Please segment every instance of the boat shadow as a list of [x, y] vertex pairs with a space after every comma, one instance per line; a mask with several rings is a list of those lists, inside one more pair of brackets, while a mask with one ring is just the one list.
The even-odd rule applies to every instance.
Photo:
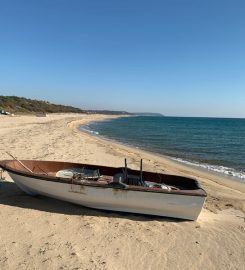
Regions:
[[84, 216], [112, 217], [116, 218], [127, 219], [134, 221], [145, 221], [174, 222], [184, 222], [187, 220], [182, 220], [180, 219], [146, 215], [140, 214], [118, 212], [106, 210], [99, 210], [90, 208], [59, 200], [39, 195], [34, 197], [27, 194], [20, 190], [14, 182], [2, 181], [0, 179], [0, 205], [4, 205], [17, 207], [25, 209], [31, 209], [51, 213], [65, 214], [69, 215]]

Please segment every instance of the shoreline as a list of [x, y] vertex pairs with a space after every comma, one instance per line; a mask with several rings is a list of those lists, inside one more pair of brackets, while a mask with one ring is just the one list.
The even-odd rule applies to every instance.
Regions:
[[[163, 163], [166, 162], [172, 163], [173, 166], [177, 167], [181, 170], [185, 170], [184, 175], [189, 176], [194, 170], [196, 174], [201, 174], [205, 175], [203, 177], [207, 176], [216, 177], [217, 179], [217, 183], [229, 187], [234, 188], [240, 191], [245, 192], [245, 184], [238, 178], [234, 177], [234, 179], [231, 177], [220, 172], [216, 172], [211, 170], [190, 164], [183, 163], [178, 161], [179, 160], [174, 160], [175, 158], [166, 155], [143, 149], [111, 139], [104, 136], [99, 136], [95, 134], [87, 132], [86, 130], [82, 130], [79, 128], [85, 124], [77, 123], [77, 130], [85, 135], [90, 136], [96, 140], [106, 143], [116, 145], [114, 146], [120, 147], [132, 152], [136, 152], [144, 155], [148, 155], [154, 158], [160, 159]], [[93, 121], [94, 122], [103, 121], [111, 118], [107, 118], [105, 119]], [[87, 124], [93, 122], [87, 122]], [[118, 117], [124, 117], [120, 116]]]
[[42, 196], [32, 197], [21, 191], [12, 181], [5, 171], [3, 175], [6, 179], [0, 182], [0, 211], [2, 217], [0, 221], [0, 269], [109, 269], [171, 269], [202, 269], [205, 265], [206, 269], [242, 269], [244, 262], [245, 228], [245, 192], [241, 190], [232, 183], [226, 184], [215, 176], [192, 169], [167, 159], [139, 149], [127, 147], [92, 136], [79, 130], [80, 124], [92, 121], [104, 120], [114, 116], [96, 115], [67, 114], [63, 115], [49, 115], [43, 118], [28, 116], [0, 118], [0, 147], [1, 159], [9, 159], [5, 151], [9, 152], [20, 159], [52, 160], [107, 165], [114, 167], [122, 166], [123, 161], [126, 156], [130, 167], [138, 169], [140, 158], [143, 158], [145, 170], [192, 176], [198, 179], [208, 195], [203, 209], [197, 221], [189, 222], [166, 218], [96, 210], [78, 206], [72, 204]]
[[[83, 125], [83, 123], [80, 127], [80, 131], [88, 134], [96, 138], [104, 140], [113, 143], [130, 148], [134, 151], [135, 150], [139, 149], [143, 151], [154, 155], [160, 157], [176, 162], [176, 164], [181, 164], [189, 168], [195, 169], [204, 172], [209, 173], [220, 178], [224, 178], [225, 181], [231, 182], [235, 181], [245, 185], [245, 174], [236, 169], [231, 167], [227, 167], [224, 165], [218, 165], [195, 160], [190, 160], [181, 158], [177, 155], [173, 156], [162, 153], [155, 152], [154, 150], [149, 149], [139, 146], [134, 145], [125, 141], [124, 142], [116, 139], [110, 138], [105, 135], [100, 135], [98, 131], [87, 128], [87, 124]], [[89, 124], [95, 123], [99, 121], [94, 121]], [[222, 171], [221, 168], [228, 170]]]
[[[213, 204], [213, 200], [216, 201], [215, 195], [212, 189], [220, 188], [222, 190], [230, 189], [237, 193], [239, 197], [242, 197], [245, 192], [245, 185], [237, 181], [227, 179], [221, 176], [200, 168], [189, 166], [170, 159], [168, 157], [124, 145], [106, 138], [99, 137], [80, 130], [80, 125], [84, 125], [79, 120], [73, 121], [73, 131], [86, 137], [95, 144], [98, 144], [110, 148], [113, 146], [114, 155], [121, 156], [121, 163], [117, 166], [122, 166], [125, 157], [131, 159], [131, 162], [128, 161], [129, 167], [138, 170], [140, 158], [143, 158], [145, 170], [156, 171], [172, 174], [177, 174], [194, 178], [198, 180], [209, 195], [204, 206], [205, 208], [214, 212], [221, 211], [229, 208], [233, 208], [242, 212], [245, 213], [245, 199], [241, 198], [241, 200], [236, 200], [236, 196], [232, 196], [230, 199], [228, 194], [223, 198], [217, 198], [221, 205]], [[92, 122], [102, 121], [111, 118], [110, 117], [106, 118], [98, 119]], [[100, 165], [106, 165], [105, 163]]]

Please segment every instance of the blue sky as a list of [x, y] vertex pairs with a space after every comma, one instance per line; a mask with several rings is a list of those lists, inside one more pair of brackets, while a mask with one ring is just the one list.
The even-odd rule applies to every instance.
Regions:
[[46, 100], [56, 103], [67, 104], [89, 109], [102, 109], [161, 112], [166, 115], [197, 116], [245, 117], [245, 2], [236, 0], [232, 1], [222, 0], [184, 0], [154, 0], [148, 1], [122, 0], [59, 0], [25, 1], [0, 0], [0, 95], [14, 95]]

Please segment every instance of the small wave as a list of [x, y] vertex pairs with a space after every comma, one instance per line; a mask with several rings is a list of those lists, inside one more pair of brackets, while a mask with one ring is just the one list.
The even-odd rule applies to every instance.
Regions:
[[84, 132], [96, 135], [99, 135], [99, 132], [88, 129], [90, 128], [80, 127], [80, 130]]
[[215, 172], [220, 173], [222, 173], [228, 176], [230, 176], [238, 178], [242, 180], [245, 180], [245, 172], [239, 171], [237, 171], [231, 168], [223, 166], [212, 165], [204, 163], [202, 164], [194, 161], [190, 161], [184, 160], [180, 158], [175, 158], [171, 157], [171, 159], [191, 166], [195, 166]]

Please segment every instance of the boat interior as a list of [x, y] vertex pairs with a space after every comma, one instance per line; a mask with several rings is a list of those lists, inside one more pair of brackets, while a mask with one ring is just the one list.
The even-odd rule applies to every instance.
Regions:
[[205, 191], [201, 188], [196, 180], [191, 178], [182, 176], [159, 173], [144, 171], [142, 169], [142, 160], [141, 163], [140, 170], [135, 170], [128, 168], [125, 160], [125, 167], [111, 167], [87, 164], [50, 161], [21, 160], [7, 160], [0, 162], [0, 167], [8, 171], [24, 175], [32, 175], [32, 178], [42, 179], [43, 180], [77, 184], [81, 184], [93, 186], [101, 186], [119, 188], [125, 188], [143, 190], [153, 190], [159, 192], [174, 192], [189, 191], [190, 193], [197, 192], [199, 196], [201, 195], [206, 196]]

